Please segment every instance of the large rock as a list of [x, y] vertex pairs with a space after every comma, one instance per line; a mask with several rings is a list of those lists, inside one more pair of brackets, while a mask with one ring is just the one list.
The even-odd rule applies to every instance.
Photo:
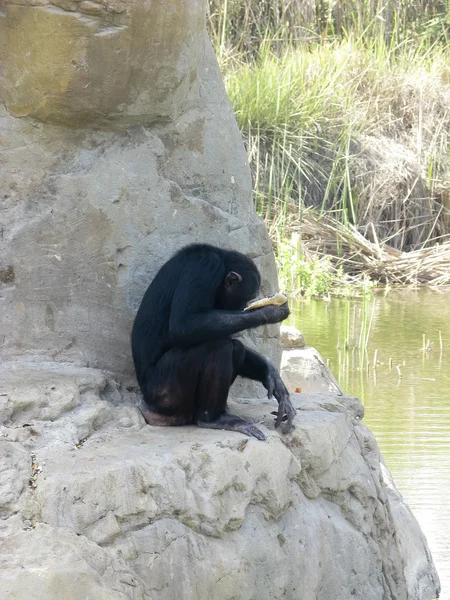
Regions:
[[3, 365], [0, 372], [3, 394], [0, 399], [5, 424], [0, 428], [3, 475], [0, 479], [0, 548], [1, 596], [4, 600], [105, 598], [119, 600], [231, 600], [236, 598], [250, 600], [429, 600], [437, 595], [439, 583], [423, 534], [393, 485], [373, 437], [361, 421], [364, 409], [357, 399], [329, 394], [296, 394], [292, 399], [298, 410], [293, 433], [283, 436], [273, 428], [273, 403], [232, 405], [232, 411], [257, 421], [269, 438], [263, 443], [236, 433], [185, 427], [167, 429], [147, 426], [133, 404], [134, 398], [116, 380], [99, 371], [54, 364], [37, 366], [24, 363]]
[[284, 382], [290, 393], [300, 390], [304, 392], [331, 392], [343, 394], [343, 392], [330, 370], [317, 350], [309, 346], [305, 346], [301, 348], [283, 350], [281, 362], [281, 374]]
[[301, 391], [306, 392], [334, 392], [342, 395], [343, 392], [327, 365], [317, 350], [311, 347], [306, 346], [302, 333], [296, 328], [291, 326], [281, 325], [280, 330], [280, 340], [282, 349], [281, 368], [281, 376], [289, 392], [293, 393]]
[[76, 0], [3, 0], [0, 4], [6, 11], [0, 25], [0, 36], [3, 42], [2, 62], [4, 69], [1, 97], [8, 111], [15, 117], [33, 117], [41, 121], [66, 125], [99, 124], [110, 127], [112, 120], [124, 124], [148, 124], [155, 120], [176, 118], [189, 106], [188, 97], [199, 73], [198, 67], [204, 53], [204, 2], [197, 0], [175, 0], [168, 3], [160, 0], [149, 2], [141, 0], [100, 0], [96, 1]]
[[305, 346], [305, 341], [301, 332], [297, 329], [288, 325], [281, 325], [280, 330], [280, 339], [282, 351], [281, 362], [281, 376], [287, 388], [291, 394], [298, 392], [333, 392], [341, 395], [344, 393], [330, 370], [317, 350], [309, 346]]
[[[135, 406], [129, 338], [134, 312], [147, 285], [163, 262], [186, 242], [203, 241], [242, 250], [254, 258], [263, 272], [263, 294], [277, 291], [273, 254], [263, 223], [254, 215], [248, 163], [204, 26], [205, 0], [0, 0], [0, 128], [1, 158], [0, 293], [2, 321], [0, 336], [0, 551], [1, 597], [7, 600], [77, 600], [88, 598], [115, 600], [293, 599], [310, 600], [429, 600], [438, 592], [438, 579], [420, 529], [388, 478], [373, 438], [361, 423], [362, 407], [356, 399], [303, 394], [293, 399], [299, 411], [294, 432], [284, 437], [273, 430], [272, 404], [236, 404], [232, 409], [261, 423], [269, 438], [264, 444], [236, 433], [190, 428], [161, 429], [147, 426]], [[254, 330], [248, 341], [277, 362], [277, 327]], [[235, 395], [244, 396], [250, 390], [238, 389]]]
[[[243, 251], [255, 259], [263, 273], [263, 294], [276, 291], [276, 272], [273, 254], [265, 226], [253, 211], [250, 172], [241, 137], [227, 100], [217, 63], [205, 30], [205, 0], [147, 1], [100, 0], [96, 2], [73, 0], [0, 0], [0, 128], [1, 160], [0, 293], [2, 309], [0, 359], [23, 356], [106, 369], [127, 378], [133, 375], [129, 339], [133, 316], [145, 290], [160, 266], [180, 247], [197, 240]], [[248, 339], [277, 363], [279, 355], [276, 326], [255, 330]]]

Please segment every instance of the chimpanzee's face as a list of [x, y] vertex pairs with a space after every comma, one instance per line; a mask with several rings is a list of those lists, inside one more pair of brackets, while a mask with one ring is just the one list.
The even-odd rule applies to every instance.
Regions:
[[258, 296], [260, 287], [260, 277], [258, 272], [243, 270], [240, 273], [234, 272], [227, 275], [218, 298], [216, 305], [219, 308], [227, 310], [241, 311], [252, 301]]

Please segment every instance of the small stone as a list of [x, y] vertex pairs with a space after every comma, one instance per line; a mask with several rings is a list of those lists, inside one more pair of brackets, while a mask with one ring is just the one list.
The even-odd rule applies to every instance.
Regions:
[[305, 347], [305, 343], [304, 338], [302, 334], [299, 330], [292, 326], [282, 325], [280, 328], [280, 340], [282, 348], [285, 349], [301, 348]]

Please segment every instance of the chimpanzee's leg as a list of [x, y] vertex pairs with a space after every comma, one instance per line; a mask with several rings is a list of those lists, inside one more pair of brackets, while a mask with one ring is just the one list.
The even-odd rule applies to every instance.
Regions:
[[277, 369], [266, 359], [256, 352], [247, 348], [239, 340], [233, 340], [234, 348], [233, 356], [239, 359], [234, 361], [236, 374], [244, 377], [259, 381], [265, 386], [268, 392], [268, 398], [275, 397], [279, 404], [278, 411], [272, 412], [276, 417], [276, 427], [283, 423], [285, 432], [291, 431], [296, 411], [291, 402], [288, 390], [284, 384]]
[[223, 339], [197, 345], [185, 350], [173, 348], [165, 353], [146, 375], [146, 380], [143, 386], [144, 394], [144, 401], [139, 407], [146, 421], [151, 425], [172, 426], [197, 423], [199, 427], [238, 431], [262, 440], [266, 437], [257, 427], [238, 417], [225, 413], [229, 389], [240, 370], [245, 354], [245, 346], [230, 339]]
[[199, 374], [199, 368], [195, 368], [194, 357], [190, 351], [176, 348], [172, 348], [161, 357], [156, 364], [150, 367], [143, 376], [145, 378], [141, 386], [144, 398], [139, 407], [147, 423], [160, 426], [174, 426], [190, 424], [194, 424], [194, 418], [196, 399], [196, 391]]
[[265, 439], [264, 434], [255, 426], [241, 418], [225, 412], [229, 390], [232, 383], [236, 377], [239, 369], [239, 364], [244, 358], [241, 348], [231, 339], [224, 339], [200, 345], [203, 353], [202, 364], [197, 390], [197, 407], [195, 420], [199, 427], [237, 431], [261, 440]]

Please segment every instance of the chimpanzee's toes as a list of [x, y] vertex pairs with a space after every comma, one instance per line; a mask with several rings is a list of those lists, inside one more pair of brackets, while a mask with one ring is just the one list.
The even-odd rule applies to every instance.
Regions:
[[262, 441], [266, 440], [266, 437], [261, 430], [259, 430], [256, 426], [249, 424], [245, 426], [244, 426], [241, 431], [247, 435], [255, 438]]

